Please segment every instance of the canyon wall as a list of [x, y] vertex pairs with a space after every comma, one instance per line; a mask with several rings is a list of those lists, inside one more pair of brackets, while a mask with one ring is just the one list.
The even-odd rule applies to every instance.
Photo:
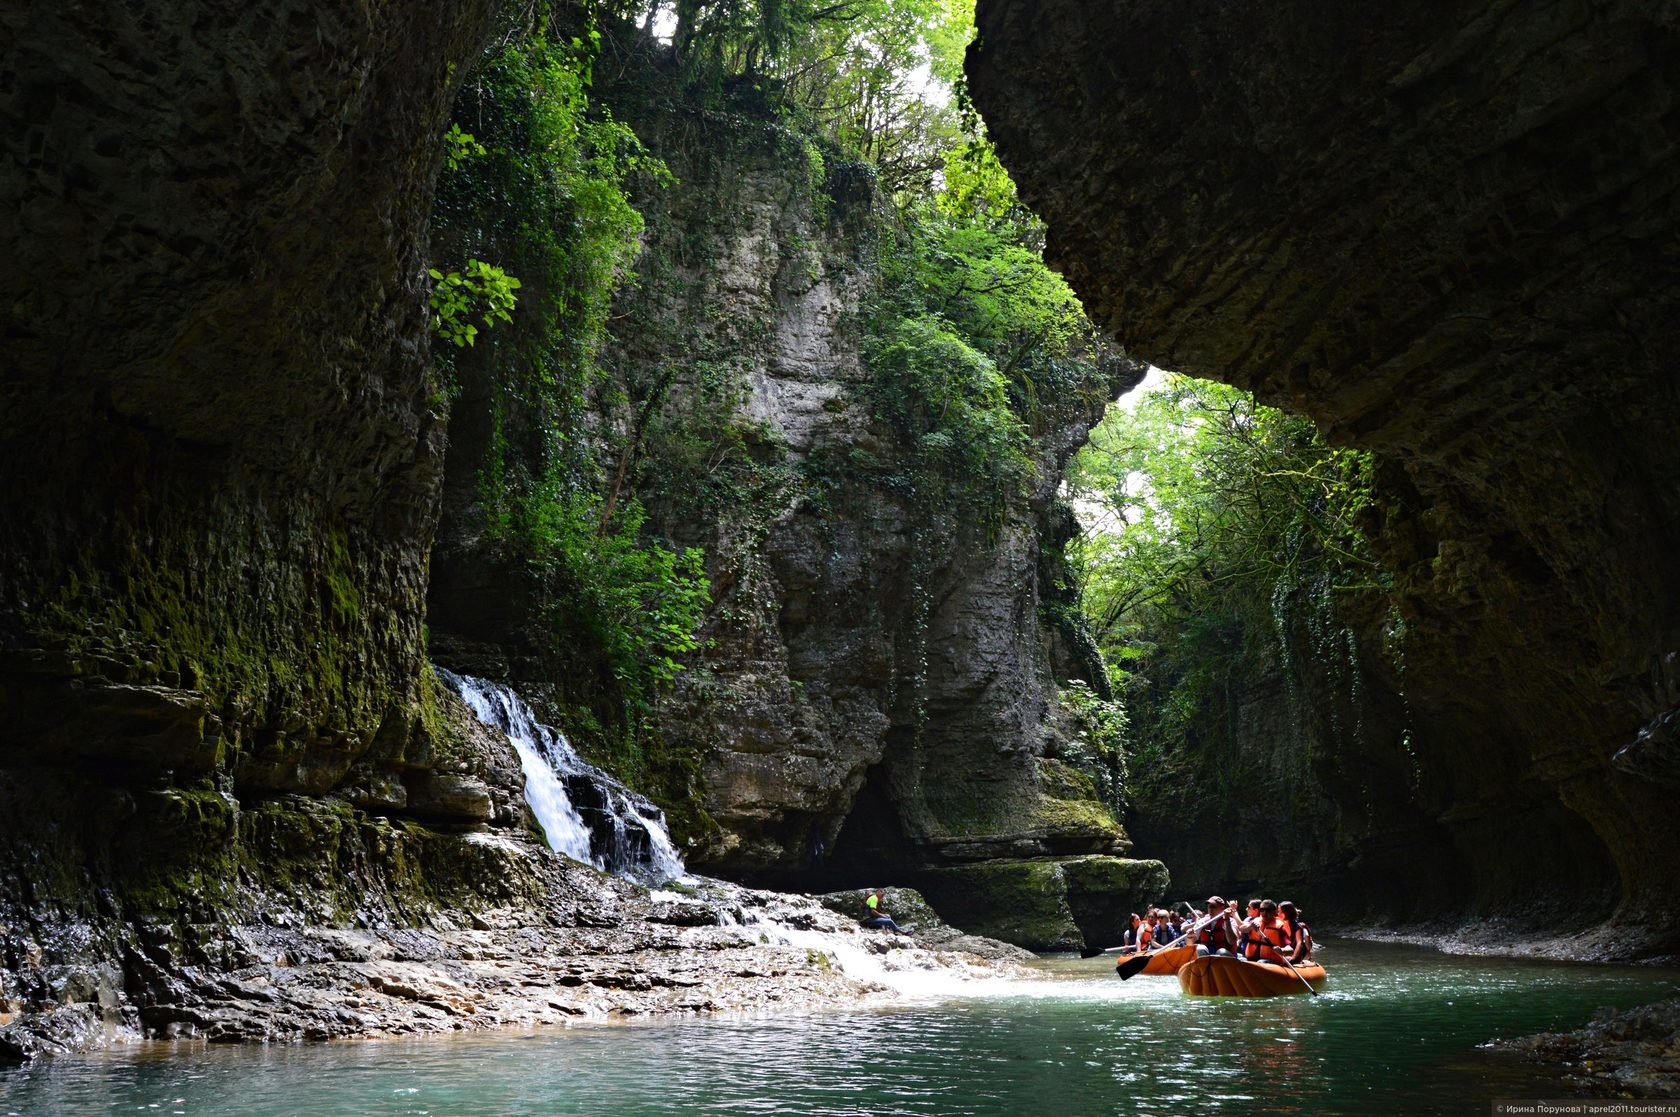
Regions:
[[[423, 926], [518, 898], [536, 911], [554, 878], [530, 832], [517, 760], [436, 689], [423, 654], [423, 605], [444, 444], [430, 372], [425, 242], [442, 125], [457, 76], [490, 32], [489, 3], [364, 11], [300, 4], [14, 4], [1, 16], [0, 111], [11, 124], [0, 152], [0, 196], [6, 209], [0, 421], [0, 1025], [27, 1016], [0, 1040], [0, 1060], [134, 1030], [203, 1032], [215, 1021], [183, 1008], [224, 970], [255, 961], [236, 926]], [[467, 829], [506, 835], [503, 843], [474, 844]]]
[[[1090, 779], [1063, 756], [1072, 735], [1056, 681], [1092, 673], [1055, 624], [1059, 470], [1111, 397], [1142, 374], [1134, 363], [1109, 355], [1094, 379], [1050, 401], [1034, 441], [1029, 489], [992, 510], [963, 501], [963, 479], [932, 476], [873, 404], [878, 375], [866, 359], [872, 305], [883, 298], [879, 240], [892, 217], [868, 167], [821, 149], [750, 97], [710, 105], [696, 100], [651, 41], [629, 33], [609, 40], [596, 67], [595, 96], [671, 168], [674, 184], [643, 189], [634, 200], [648, 222], [635, 277], [618, 297], [606, 365], [617, 383], [660, 386], [641, 420], [645, 443], [629, 483], [649, 511], [648, 530], [673, 545], [705, 548], [711, 593], [703, 642], [659, 714], [665, 747], [702, 757], [688, 804], [675, 804], [693, 868], [739, 880], [808, 890], [903, 882], [921, 889], [947, 918], [967, 928], [1040, 948], [1107, 938], [1125, 911], [1166, 884], [1161, 866], [1117, 860], [1128, 844]], [[494, 549], [476, 493], [492, 448], [488, 386], [469, 377], [451, 424], [450, 484], [432, 594], [431, 624], [441, 660], [496, 672], [555, 702], [557, 718], [587, 750], [598, 722], [566, 712], [568, 683], [541, 652], [517, 574], [486, 595], [482, 578]], [[598, 433], [615, 420], [611, 399], [596, 399]]]
[[[1415, 782], [1386, 823], [1351, 826], [1347, 909], [1415, 910], [1403, 895], [1439, 897], [1435, 915], [1515, 913], [1531, 904], [1559, 919], [1604, 915], [1602, 891], [1582, 884], [1614, 865], [1617, 950], [1673, 949], [1678, 927], [1667, 898], [1680, 878], [1680, 840], [1671, 824], [1677, 768], [1675, 661], [1680, 642], [1680, 496], [1671, 456], [1680, 425], [1675, 241], [1680, 23], [1666, 4], [1438, 2], [1394, 10], [1326, 3], [1291, 6], [981, 1], [969, 69], [972, 92], [1024, 194], [1050, 225], [1049, 257], [1133, 357], [1253, 389], [1264, 401], [1310, 415], [1333, 440], [1374, 449], [1382, 464], [1370, 537], [1394, 579], [1389, 637], [1404, 674], [1386, 683], [1406, 704], [1362, 784], [1415, 766]], [[1307, 841], [1283, 855], [1300, 878], [1334, 867]], [[1348, 788], [1327, 790], [1334, 810], [1355, 816], [1365, 807]], [[1279, 808], [1275, 830], [1288, 846], [1297, 814]], [[1327, 809], [1303, 801], [1307, 833]], [[1443, 873], [1460, 879], [1444, 893], [1431, 883]], [[1367, 650], [1386, 639], [1367, 625]]]

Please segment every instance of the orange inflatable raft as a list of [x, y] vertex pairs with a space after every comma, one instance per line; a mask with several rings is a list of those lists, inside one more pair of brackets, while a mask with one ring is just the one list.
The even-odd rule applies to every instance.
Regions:
[[[1182, 946], [1165, 949], [1149, 956], [1149, 960], [1143, 968], [1137, 971], [1137, 975], [1172, 975], [1195, 957], [1195, 948], [1193, 944], [1187, 944]], [[1134, 959], [1135, 955], [1122, 958], [1116, 965], [1117, 970], [1128, 961]]]
[[1316, 989], [1324, 983], [1326, 976], [1324, 968], [1315, 962], [1296, 965], [1293, 973], [1287, 966], [1219, 956], [1204, 956], [1190, 961], [1177, 971], [1182, 991], [1193, 996], [1225, 996], [1258, 997], [1308, 993], [1302, 979]]

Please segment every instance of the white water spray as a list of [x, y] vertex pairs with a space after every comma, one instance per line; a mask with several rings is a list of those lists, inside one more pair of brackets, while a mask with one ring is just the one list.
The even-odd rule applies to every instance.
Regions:
[[[643, 878], [672, 879], [684, 876], [684, 865], [665, 828], [661, 812], [652, 803], [581, 759], [560, 732], [539, 722], [530, 707], [509, 687], [439, 669], [438, 676], [461, 696], [481, 722], [505, 733], [519, 756], [526, 779], [526, 797], [553, 850], [602, 870]], [[581, 811], [573, 795], [581, 794], [590, 800]]]

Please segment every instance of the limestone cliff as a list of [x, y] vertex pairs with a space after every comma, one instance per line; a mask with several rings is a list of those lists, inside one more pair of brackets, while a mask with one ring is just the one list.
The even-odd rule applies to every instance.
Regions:
[[[1435, 913], [1489, 914], [1536, 902], [1574, 918], [1603, 914], [1599, 891], [1581, 885], [1614, 864], [1618, 949], [1674, 947], [1677, 926], [1668, 897], [1680, 879], [1680, 840], [1673, 829], [1675, 653], [1680, 643], [1680, 498], [1671, 456], [1680, 425], [1674, 191], [1680, 171], [1675, 93], [1680, 27], [1670, 6], [1638, 0], [1589, 5], [1461, 0], [1395, 9], [1328, 3], [1289, 6], [981, 1], [969, 67], [973, 93], [1024, 193], [1051, 226], [1051, 252], [1097, 317], [1138, 358], [1252, 388], [1264, 400], [1311, 415], [1335, 439], [1377, 450], [1384, 464], [1372, 537], [1393, 573], [1405, 677], [1388, 680], [1408, 705], [1416, 790], [1392, 795], [1398, 822], [1352, 828], [1366, 867], [1351, 880], [1373, 911], [1390, 907], [1378, 893], [1425, 895], [1443, 872], [1462, 879]], [[1407, 766], [1394, 721], [1366, 781]], [[1340, 812], [1364, 810], [1352, 784], [1327, 793]], [[1303, 873], [1326, 865], [1310, 844], [1291, 851]]]
[[[648, 459], [630, 478], [661, 538], [705, 549], [713, 594], [703, 650], [680, 677], [662, 716], [667, 742], [702, 755], [690, 856], [693, 867], [739, 879], [806, 888], [911, 882], [959, 924], [1039, 947], [1107, 937], [1125, 905], [1165, 886], [1159, 866], [1066, 870], [1053, 859], [1123, 853], [1127, 843], [1087, 777], [1057, 755], [1067, 742], [1056, 679], [1089, 674], [1046, 618], [1056, 590], [1040, 583], [1061, 517], [1053, 502], [1061, 465], [1112, 396], [1141, 370], [1111, 354], [1096, 383], [1051, 402], [1036, 439], [1031, 492], [1010, 500], [997, 523], [955, 499], [940, 500], [915, 465], [916, 450], [883, 422], [872, 403], [865, 311], [881, 295], [875, 243], [886, 215], [869, 167], [821, 150], [746, 97], [720, 107], [692, 104], [655, 49], [641, 40], [604, 50], [594, 93], [671, 168], [676, 184], [637, 197], [648, 224], [636, 279], [619, 298], [608, 362], [620, 384], [658, 386], [637, 422]], [[568, 689], [540, 666], [516, 590], [479, 609], [475, 577], [488, 555], [473, 497], [491, 427], [472, 405], [489, 394], [468, 381], [451, 429], [461, 505], [447, 504], [431, 621], [441, 655], [497, 665], [534, 694]], [[1028, 928], [998, 922], [1019, 900], [974, 898], [978, 877], [954, 867], [982, 863], [1011, 889], [1040, 885], [1048, 906]], [[597, 430], [618, 421], [611, 398], [597, 399]]]

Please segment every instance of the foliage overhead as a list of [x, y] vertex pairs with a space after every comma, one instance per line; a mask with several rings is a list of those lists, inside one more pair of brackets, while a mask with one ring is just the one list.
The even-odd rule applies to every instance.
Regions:
[[[440, 245], [471, 256], [463, 272], [434, 272], [438, 331], [458, 346], [474, 344], [473, 315], [512, 323], [486, 356], [495, 435], [480, 474], [480, 497], [490, 538], [510, 560], [529, 569], [537, 592], [537, 610], [557, 651], [578, 642], [593, 648], [630, 734], [696, 645], [707, 593], [701, 556], [648, 537], [639, 503], [604, 498], [607, 480], [584, 432], [588, 397], [602, 378], [597, 361], [614, 295], [630, 277], [644, 222], [627, 194], [632, 175], [656, 188], [671, 180], [663, 164], [649, 155], [633, 132], [589, 98], [596, 34], [562, 35], [541, 24], [517, 28], [463, 88], [449, 133], [435, 221]], [[523, 289], [515, 316], [511, 289]]]
[[889, 193], [930, 190], [945, 149], [961, 135], [950, 92], [960, 79], [962, 54], [972, 33], [972, 4], [956, 0], [674, 0], [608, 0], [597, 9], [606, 17], [639, 22], [651, 32], [666, 31], [691, 88], [701, 92], [745, 85], [757, 89], [769, 107], [787, 117], [795, 126], [875, 165]]
[[1334, 593], [1381, 588], [1382, 575], [1358, 526], [1371, 499], [1372, 455], [1326, 445], [1310, 421], [1259, 404], [1244, 391], [1212, 382], [1171, 375], [1164, 387], [1144, 395], [1133, 407], [1113, 407], [1068, 468], [1069, 493], [1092, 521], [1074, 550], [1083, 572], [1082, 599], [1089, 623], [1109, 661], [1120, 675], [1167, 633], [1185, 634], [1230, 611], [1235, 600], [1267, 602], [1305, 586], [1321, 584]]

